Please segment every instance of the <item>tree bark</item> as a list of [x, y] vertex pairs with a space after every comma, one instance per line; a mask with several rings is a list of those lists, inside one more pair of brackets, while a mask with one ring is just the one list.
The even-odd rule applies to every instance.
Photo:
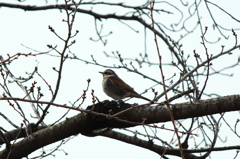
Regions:
[[[26, 156], [36, 150], [42, 147], [61, 140], [70, 136], [80, 133], [87, 136], [100, 135], [98, 134], [93, 134], [94, 130], [105, 128], [119, 128], [130, 127], [138, 125], [146, 124], [164, 122], [170, 121], [169, 109], [165, 106], [150, 106], [146, 105], [142, 106], [134, 106], [122, 102], [118, 103], [114, 101], [105, 101], [97, 104], [93, 106], [88, 107], [89, 113], [81, 113], [73, 117], [65, 119], [66, 120], [55, 125], [44, 128], [40, 126], [38, 129], [34, 129], [35, 132], [12, 145], [9, 150], [7, 148], [0, 152], [0, 158], [18, 159]], [[193, 103], [187, 103], [175, 104], [171, 106], [173, 114], [175, 120], [203, 116], [213, 114], [240, 110], [240, 95], [233, 95], [205, 100]], [[14, 130], [4, 134], [8, 141], [12, 141], [16, 138], [19, 131]], [[126, 109], [130, 109], [116, 116], [113, 115]], [[0, 138], [0, 144], [4, 143], [3, 139]], [[24, 137], [25, 132], [18, 137]]]

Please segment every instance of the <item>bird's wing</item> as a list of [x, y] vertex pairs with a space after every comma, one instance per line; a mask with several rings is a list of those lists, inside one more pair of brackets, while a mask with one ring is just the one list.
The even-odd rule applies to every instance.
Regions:
[[119, 86], [119, 87], [123, 88], [128, 91], [133, 92], [135, 92], [132, 87], [131, 87], [119, 78], [120, 79], [113, 77], [111, 77], [112, 82]]

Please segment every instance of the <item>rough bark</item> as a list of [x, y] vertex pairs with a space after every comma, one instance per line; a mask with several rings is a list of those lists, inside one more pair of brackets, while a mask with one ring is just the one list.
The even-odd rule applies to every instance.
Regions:
[[[26, 137], [21, 139], [11, 146], [10, 149], [5, 149], [0, 152], [0, 158], [7, 158], [8, 155], [10, 159], [18, 159], [26, 156], [36, 150], [42, 147], [79, 133], [89, 136], [97, 135], [93, 133], [94, 130], [108, 127], [113, 128], [119, 128], [130, 127], [134, 126], [139, 125], [143, 122], [143, 119], [146, 119], [144, 123], [146, 124], [153, 123], [165, 122], [170, 120], [169, 111], [166, 106], [148, 106], [148, 105], [136, 107], [132, 107], [132, 105], [120, 102], [119, 105], [115, 102], [104, 101], [93, 106], [88, 107], [89, 110], [94, 109], [88, 113], [81, 113], [73, 117], [65, 119], [64, 121], [52, 126], [47, 127], [45, 128], [41, 127], [32, 130], [36, 132], [34, 132], [30, 135]], [[200, 101], [196, 103], [184, 103], [172, 105], [172, 109], [174, 116], [174, 120], [180, 119], [196, 117], [219, 113], [231, 111], [236, 111], [240, 110], [240, 95], [231, 95], [233, 96], [228, 96], [216, 98], [205, 100]], [[15, 139], [19, 131], [18, 130], [14, 130], [4, 134], [7, 138], [9, 142]], [[117, 116], [113, 117], [112, 115], [128, 108], [132, 108], [131, 109]], [[27, 134], [23, 133], [18, 137], [23, 137]], [[0, 144], [4, 143], [0, 137]], [[93, 111], [97, 112], [99, 113], [93, 113]], [[106, 115], [102, 114], [105, 113]]]

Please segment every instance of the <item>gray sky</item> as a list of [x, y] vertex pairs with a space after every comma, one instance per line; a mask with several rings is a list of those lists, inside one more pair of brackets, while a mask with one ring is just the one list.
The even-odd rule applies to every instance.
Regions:
[[[66, 24], [61, 21], [67, 17], [64, 12], [61, 13], [57, 10], [31, 12], [18, 9], [0, 8], [0, 19], [1, 23], [0, 28], [0, 52], [3, 57], [7, 59], [7, 54], [13, 55], [20, 52], [23, 53], [35, 52], [23, 46], [27, 46], [36, 50], [44, 52], [49, 50], [46, 45], [50, 44], [56, 46], [60, 51], [63, 47], [63, 42], [58, 39], [54, 34], [49, 31], [48, 26], [52, 26], [59, 35], [66, 37], [67, 31]], [[91, 54], [100, 63], [111, 66], [119, 64], [118, 60], [114, 60], [108, 59], [104, 56], [103, 51], [111, 54], [112, 51], [119, 51], [123, 57], [135, 58], [140, 53], [144, 53], [144, 28], [135, 22], [128, 22], [135, 29], [139, 31], [139, 35], [125, 25], [115, 20], [104, 20], [96, 22], [104, 25], [103, 34], [108, 34], [111, 30], [113, 33], [107, 38], [108, 42], [104, 47], [101, 42], [92, 42], [88, 38], [97, 38], [94, 26], [94, 19], [90, 16], [82, 14], [77, 14], [73, 29], [79, 30], [79, 34], [75, 37], [76, 43], [70, 50], [80, 58], [91, 61]], [[111, 159], [114, 155], [114, 159], [131, 158], [145, 159], [147, 158], [156, 159], [161, 158], [157, 154], [145, 149], [114, 140], [103, 137], [85, 137], [80, 134], [61, 148], [69, 155], [65, 155], [61, 151], [54, 153], [56, 158], [66, 159], [89, 158], [100, 158]], [[61, 86], [58, 98], [55, 102], [63, 104], [73, 102], [80, 96], [87, 85], [87, 79], [91, 78], [90, 90], [94, 89], [96, 95], [100, 100], [111, 99], [102, 92], [102, 76], [97, 72], [106, 70], [101, 67], [84, 63], [76, 60], [69, 60], [65, 64]], [[17, 60], [13, 61], [9, 67], [16, 76], [24, 75], [26, 71], [30, 73], [37, 64], [38, 71], [49, 83], [54, 89], [56, 80], [57, 73], [52, 70], [52, 67], [58, 67], [59, 63], [59, 59], [45, 55], [34, 57], [21, 57]], [[207, 87], [206, 93], [217, 93], [223, 96], [226, 95], [239, 94], [240, 87], [239, 83], [240, 77], [239, 67], [224, 72], [230, 74], [235, 74], [232, 78], [225, 76], [218, 75], [210, 77]], [[138, 75], [119, 69], [115, 70], [119, 76], [139, 93], [144, 92], [145, 89], [154, 85], [151, 81], [144, 79]], [[192, 55], [193, 50], [196, 49], [203, 59], [206, 60], [204, 49], [201, 44], [200, 31], [195, 34], [188, 36], [182, 41], [184, 52]], [[233, 55], [224, 56], [214, 61], [213, 64], [217, 70], [226, 67], [236, 62], [239, 55], [239, 50], [233, 52]], [[223, 39], [216, 45], [207, 44], [210, 54], [218, 54], [221, 50], [221, 45], [225, 45], [226, 50], [232, 46], [234, 39], [231, 33], [224, 32], [227, 36], [230, 35], [228, 41]], [[240, 2], [236, 0], [230, 1], [218, 1], [218, 5], [223, 7], [240, 20], [238, 5], [239, 6]], [[158, 62], [156, 50], [152, 35], [148, 31], [147, 44], [147, 50], [149, 58], [152, 62]], [[224, 23], [225, 27], [240, 28], [240, 25], [230, 20], [226, 21], [226, 17], [213, 7], [213, 13], [220, 16], [215, 16], [220, 24]], [[203, 24], [209, 27], [207, 36], [209, 40], [215, 41], [220, 35], [215, 32], [212, 28], [212, 23], [210, 19], [203, 17], [208, 13], [202, 12], [203, 20]], [[143, 65], [142, 72], [151, 77], [161, 80], [160, 74], [158, 66], [153, 66]], [[52, 107], [50, 115], [46, 119], [48, 123], [55, 121], [64, 114], [66, 110]], [[44, 93], [42, 100], [48, 101], [51, 95], [45, 83], [38, 76], [33, 80], [36, 80]], [[171, 63], [171, 56], [167, 56], [169, 51], [159, 39], [160, 50], [163, 57], [163, 63]], [[162, 18], [165, 24], [170, 24], [179, 19], [178, 14], [174, 15], [163, 14], [157, 18]], [[5, 105], [4, 112], [6, 115], [11, 113], [15, 116], [14, 121], [19, 125], [22, 118], [10, 108]], [[171, 76], [178, 71], [168, 66], [164, 66], [164, 73], [167, 78]], [[33, 113], [29, 104], [24, 103], [23, 108], [31, 122], [37, 122], [29, 117]], [[163, 136], [169, 142], [174, 134], [164, 130], [159, 130], [159, 136]], [[23, 98], [24, 94], [20, 88], [16, 89], [16, 85], [12, 84], [10, 88], [14, 89], [14, 96]], [[114, 12], [120, 13], [124, 11], [110, 8], [97, 8], [96, 6], [95, 11]], [[85, 108], [91, 104], [91, 91], [88, 91], [86, 100], [82, 107]], [[143, 95], [149, 98], [153, 98], [153, 93], [150, 91]], [[13, 129], [0, 117], [0, 123], [4, 123], [9, 130]], [[216, 158], [223, 157], [221, 151], [216, 154], [211, 157]], [[143, 103], [146, 101], [140, 100], [132, 99], [128, 102], [136, 102]], [[236, 140], [228, 136], [228, 141], [227, 145]], [[45, 151], [56, 146], [51, 145], [44, 148]], [[72, 116], [78, 113], [71, 111], [68, 116]], [[38, 1], [39, 5], [45, 5], [44, 1]], [[200, 86], [202, 86], [204, 78], [200, 78]], [[161, 86], [155, 88], [160, 92], [162, 92]], [[173, 126], [169, 123], [164, 123], [170, 128]], [[222, 129], [223, 133], [226, 134], [229, 130]], [[236, 113], [229, 113], [229, 116], [234, 115], [239, 115]], [[39, 151], [30, 155], [35, 157]], [[235, 151], [229, 151], [229, 154], [235, 154]], [[29, 88], [32, 83], [25, 83]], [[132, 128], [132, 130], [138, 129], [142, 131], [142, 128]], [[47, 159], [55, 158], [48, 155]], [[28, 1], [20, 4], [30, 4]], [[194, 65], [195, 61], [189, 62]], [[134, 1], [127, 2], [134, 4]], [[56, 54], [54, 51], [49, 54]], [[137, 63], [133, 64], [137, 67]], [[190, 146], [194, 146], [192, 142]], [[228, 154], [224, 151], [224, 155]], [[13, 0], [12, 3], [17, 3]], [[7, 103], [1, 101], [0, 103]]]

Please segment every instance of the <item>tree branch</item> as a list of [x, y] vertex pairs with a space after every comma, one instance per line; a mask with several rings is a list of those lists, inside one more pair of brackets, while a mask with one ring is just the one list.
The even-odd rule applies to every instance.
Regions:
[[[9, 150], [6, 149], [0, 152], [0, 158], [6, 158], [7, 155], [9, 155], [11, 159], [25, 157], [32, 152], [42, 147], [58, 141], [73, 135], [80, 133], [87, 136], [94, 136], [93, 130], [109, 127], [112, 128], [120, 128], [153, 123], [166, 122], [171, 120], [166, 106], [156, 106], [156, 107], [144, 105], [144, 106], [134, 108], [112, 119], [113, 114], [133, 106], [125, 103], [121, 103], [120, 109], [115, 101], [110, 102], [106, 101], [103, 103], [99, 103], [94, 106], [94, 111], [102, 113], [106, 113], [100, 116], [95, 114], [86, 113], [81, 113], [73, 117], [69, 118], [62, 122], [53, 126], [48, 127], [40, 130], [28, 136], [11, 146], [11, 153], [9, 154]], [[180, 119], [202, 116], [219, 113], [230, 111], [240, 110], [240, 95], [232, 95], [228, 96], [205, 100], [200, 101], [197, 103], [184, 103], [176, 104], [171, 106], [175, 120]], [[14, 136], [12, 133], [12, 137], [9, 137], [8, 132], [4, 134], [10, 142], [12, 140], [16, 137], [17, 130]], [[0, 143], [5, 143], [1, 138]], [[143, 118], [147, 118], [146, 119], [143, 124]], [[88, 109], [91, 110], [92, 106], [88, 107]], [[0, 100], [5, 100], [2, 97]], [[37, 102], [41, 103], [40, 101]]]

